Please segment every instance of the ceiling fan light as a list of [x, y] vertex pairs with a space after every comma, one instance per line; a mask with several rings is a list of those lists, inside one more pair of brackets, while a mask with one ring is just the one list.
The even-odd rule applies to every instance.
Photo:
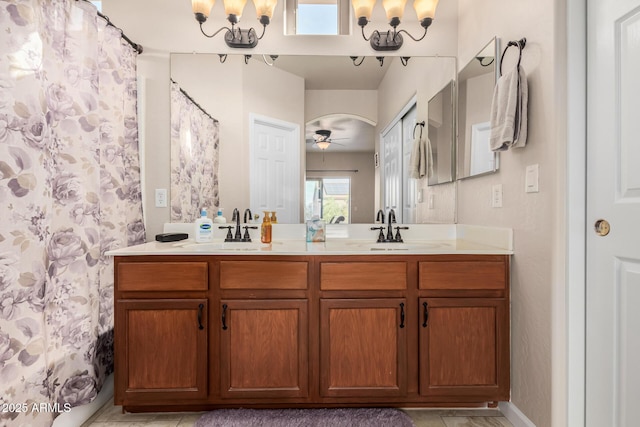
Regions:
[[372, 12], [375, 4], [375, 0], [352, 0], [352, 4], [356, 18], [358, 18], [358, 25], [362, 26], [369, 22], [371, 18]]
[[192, 9], [195, 15], [196, 15], [196, 19], [200, 22], [204, 22], [209, 16], [212, 8], [216, 0], [192, 0]]
[[317, 147], [323, 150], [327, 149], [330, 146], [331, 142], [329, 141], [324, 140], [316, 142]]
[[386, 12], [387, 17], [389, 21], [397, 21], [401, 20], [403, 16], [404, 10], [407, 0], [383, 0], [382, 4]]
[[229, 21], [233, 23], [237, 23], [240, 19], [247, 0], [224, 0], [225, 13], [227, 16]]
[[268, 23], [273, 16], [274, 10], [278, 0], [253, 0], [256, 10], [258, 19], [262, 21], [265, 16]]
[[413, 5], [417, 15], [419, 21], [422, 21], [427, 18], [434, 19], [435, 13], [439, 0], [415, 0]]

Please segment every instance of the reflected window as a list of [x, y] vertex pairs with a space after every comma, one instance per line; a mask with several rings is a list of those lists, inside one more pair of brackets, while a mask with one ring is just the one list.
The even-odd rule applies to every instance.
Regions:
[[312, 217], [317, 216], [329, 223], [349, 223], [350, 202], [351, 178], [310, 178], [306, 180], [305, 191], [305, 220], [311, 219]]
[[102, 1], [91, 1], [92, 4], [96, 6], [97, 10], [100, 12], [102, 12]]
[[349, 1], [343, 0], [286, 0], [285, 11], [286, 33], [290, 35], [338, 35], [349, 34]]

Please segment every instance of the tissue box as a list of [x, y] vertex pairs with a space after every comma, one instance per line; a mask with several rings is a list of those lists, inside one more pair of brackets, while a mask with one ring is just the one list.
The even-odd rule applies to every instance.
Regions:
[[306, 221], [306, 242], [325, 242], [325, 235], [326, 237], [325, 228], [325, 221], [318, 219], [314, 219]]

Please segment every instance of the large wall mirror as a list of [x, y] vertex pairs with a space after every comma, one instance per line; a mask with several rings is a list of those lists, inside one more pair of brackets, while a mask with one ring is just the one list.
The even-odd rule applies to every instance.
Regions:
[[440, 91], [429, 100], [428, 105], [428, 125], [427, 129], [429, 140], [429, 162], [432, 163], [432, 169], [428, 174], [428, 185], [434, 185], [451, 182], [454, 178], [455, 164], [455, 151], [451, 149], [455, 143], [455, 129], [454, 125], [455, 109], [455, 82], [452, 80], [445, 85]]
[[[219, 121], [220, 155], [219, 172], [220, 202], [229, 221], [232, 209], [250, 207], [253, 212], [264, 209], [251, 195], [257, 185], [263, 185], [259, 191], [261, 197], [271, 192], [276, 202], [263, 202], [273, 210], [279, 199], [290, 206], [277, 214], [280, 222], [302, 222], [310, 214], [320, 212], [325, 220], [346, 223], [372, 223], [383, 198], [381, 181], [385, 171], [384, 157], [380, 151], [380, 133], [395, 120], [411, 100], [415, 100], [415, 121], [428, 121], [429, 101], [445, 86], [456, 79], [456, 59], [452, 57], [412, 57], [407, 60], [397, 57], [377, 58], [373, 57], [303, 56], [281, 56], [276, 59], [261, 55], [230, 55], [225, 58], [215, 54], [171, 54], [171, 78], [214, 118]], [[294, 147], [287, 148], [286, 137], [274, 139], [282, 142], [283, 152], [296, 153], [281, 170], [290, 171], [297, 168], [297, 177], [271, 182], [269, 174], [259, 167], [261, 160], [251, 160], [254, 150], [251, 144], [270, 139], [261, 133], [265, 124], [292, 131]], [[451, 138], [448, 145], [439, 145], [436, 163], [443, 159], [450, 163], [455, 147]], [[397, 158], [402, 160], [409, 151], [405, 144], [398, 144], [403, 150]], [[450, 128], [454, 126], [452, 114], [444, 125]], [[417, 215], [411, 215], [412, 222], [425, 222]], [[400, 161], [399, 178], [404, 181], [402, 167], [405, 162]], [[412, 182], [407, 188], [417, 189], [421, 183]], [[407, 126], [407, 139], [414, 127], [412, 123]], [[275, 149], [266, 148], [265, 155], [273, 154]], [[259, 169], [261, 174], [255, 183], [253, 177]], [[434, 170], [443, 169], [434, 163]], [[292, 199], [298, 208], [291, 208]]]
[[458, 121], [457, 164], [457, 178], [461, 179], [494, 172], [499, 169], [499, 155], [491, 150], [489, 144], [491, 102], [499, 68], [499, 45], [498, 38], [494, 38], [473, 57], [460, 71], [458, 77]]

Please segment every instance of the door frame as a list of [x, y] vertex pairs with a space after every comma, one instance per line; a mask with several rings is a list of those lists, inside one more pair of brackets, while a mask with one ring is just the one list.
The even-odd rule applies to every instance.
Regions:
[[[586, 217], [586, 179], [587, 175], [586, 158], [587, 153], [586, 134], [586, 98], [587, 7], [587, 0], [566, 0], [566, 37], [564, 51], [557, 54], [566, 54], [567, 59], [566, 82], [567, 91], [566, 96], [567, 122], [564, 136], [567, 140], [566, 155], [566, 183], [564, 195], [566, 199], [557, 203], [564, 203], [566, 207], [564, 222], [566, 233], [564, 248], [565, 256], [565, 288], [556, 290], [554, 312], [564, 329], [554, 329], [552, 340], [555, 348], [558, 344], [560, 349], [555, 352], [565, 352], [562, 358], [559, 353], [552, 355], [555, 362], [565, 364], [557, 369], [565, 375], [553, 375], [553, 386], [559, 385], [565, 390], [566, 408], [560, 408], [556, 411], [566, 410], [566, 425], [570, 427], [581, 427], [585, 426], [586, 360], [586, 237], [587, 230]], [[563, 418], [561, 414], [555, 412], [552, 419], [562, 422]]]
[[303, 179], [300, 172], [301, 168], [301, 152], [300, 148], [301, 142], [300, 125], [298, 124], [253, 113], [249, 113], [249, 165], [250, 169], [249, 186], [249, 202], [250, 206], [254, 206], [254, 196], [257, 178], [254, 173], [256, 170], [254, 157], [256, 140], [255, 135], [255, 128], [257, 124], [283, 129], [289, 133], [287, 150], [288, 154], [287, 165], [287, 170], [292, 170], [291, 175], [296, 177], [296, 185], [297, 191], [292, 194], [293, 199], [292, 204], [297, 201], [294, 212], [295, 222], [300, 222], [300, 216], [302, 209], [301, 199], [303, 192]]

